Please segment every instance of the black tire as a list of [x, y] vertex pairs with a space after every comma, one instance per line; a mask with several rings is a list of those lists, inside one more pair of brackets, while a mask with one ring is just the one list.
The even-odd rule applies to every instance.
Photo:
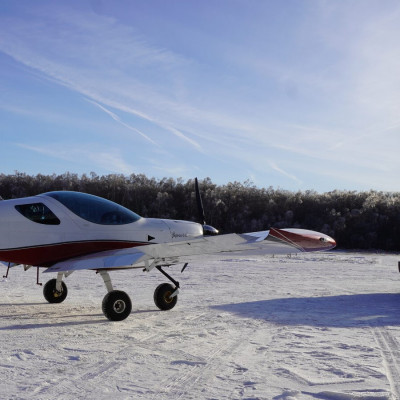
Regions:
[[102, 305], [102, 309], [105, 316], [111, 321], [121, 321], [127, 318], [131, 312], [132, 308], [132, 304], [130, 299], [128, 295], [122, 291], [114, 290], [108, 293], [107, 293], [103, 300]]
[[167, 283], [164, 283], [159, 285], [156, 289], [154, 293], [154, 301], [156, 306], [161, 310], [166, 311], [164, 310], [169, 310], [175, 307], [176, 304], [178, 299], [178, 296], [170, 297], [171, 295], [175, 290], [175, 289], [171, 284]]
[[43, 294], [46, 300], [50, 303], [59, 303], [63, 302], [66, 298], [68, 293], [68, 290], [66, 285], [62, 280], [61, 285], [61, 292], [56, 291], [56, 279], [50, 279], [45, 285], [43, 289]]

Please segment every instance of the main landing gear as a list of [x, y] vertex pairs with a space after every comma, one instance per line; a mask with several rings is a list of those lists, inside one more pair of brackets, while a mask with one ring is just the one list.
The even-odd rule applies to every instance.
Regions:
[[[131, 312], [132, 308], [132, 304], [130, 299], [126, 292], [113, 289], [112, 283], [108, 271], [102, 270], [98, 272], [102, 277], [108, 292], [104, 298], [102, 304], [102, 309], [105, 316], [112, 321], [120, 321], [127, 318]], [[177, 304], [179, 288], [179, 282], [176, 281], [163, 270], [161, 266], [156, 266], [157, 269], [173, 283], [175, 287], [168, 283], [159, 284], [154, 293], [154, 301], [156, 306], [161, 310], [171, 310]]]
[[43, 294], [46, 300], [50, 303], [61, 303], [66, 299], [68, 292], [66, 284], [62, 281], [63, 273], [58, 273], [57, 279], [52, 279], [48, 281], [45, 285], [43, 289]]
[[[99, 270], [98, 272], [101, 276], [108, 292], [103, 299], [102, 304], [102, 311], [107, 318], [112, 321], [121, 321], [125, 319], [130, 315], [132, 308], [132, 303], [127, 293], [119, 290], [114, 290], [109, 273], [105, 270]], [[167, 283], [160, 284], [155, 290], [154, 295], [154, 301], [156, 306], [161, 310], [165, 311], [174, 308], [177, 303], [179, 290], [179, 282], [175, 280], [163, 270], [161, 266], [155, 266], [164, 276], [170, 280], [173, 284]], [[50, 303], [60, 303], [64, 301], [67, 296], [68, 292], [67, 286], [62, 280], [64, 274], [61, 272], [57, 274], [57, 279], [52, 279], [47, 282], [44, 287], [43, 292], [45, 299]], [[187, 267], [186, 263], [182, 271]]]

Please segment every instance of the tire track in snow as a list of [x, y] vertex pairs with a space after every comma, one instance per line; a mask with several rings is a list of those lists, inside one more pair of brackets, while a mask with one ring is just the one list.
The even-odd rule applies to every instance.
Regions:
[[[90, 385], [94, 390], [102, 384], [105, 374], [109, 375], [114, 374], [122, 366], [121, 362], [115, 360], [125, 356], [131, 354], [132, 347], [137, 352], [145, 354], [149, 352], [153, 353], [162, 354], [169, 351], [155, 348], [154, 339], [163, 338], [162, 329], [157, 329], [156, 331], [145, 335], [137, 339], [130, 337], [127, 339], [128, 343], [117, 350], [112, 352], [102, 361], [97, 360], [89, 362], [85, 366], [86, 373], [82, 374], [79, 368], [75, 374], [69, 375], [67, 379], [63, 376], [54, 376], [50, 386], [49, 382], [44, 382], [38, 387], [34, 391], [32, 398], [38, 395], [54, 396], [58, 396], [62, 393], [71, 393], [71, 387], [69, 382], [74, 382], [75, 389], [79, 391], [79, 386], [75, 382], [85, 382], [86, 385]], [[202, 325], [203, 320], [208, 320], [209, 316], [206, 312], [195, 315], [190, 314], [187, 318], [180, 319], [178, 324], [174, 322], [174, 332], [178, 332], [183, 335], [187, 332], [191, 332], [195, 326]], [[198, 358], [178, 350], [174, 350], [174, 355], [182, 358], [193, 359], [193, 361], [188, 361], [188, 365], [195, 365], [201, 363]], [[160, 311], [159, 316], [164, 319], [167, 314]], [[131, 314], [131, 319], [135, 316]]]
[[383, 363], [386, 373], [391, 388], [393, 399], [400, 399], [400, 365], [398, 361], [397, 361], [400, 357], [400, 346], [398, 342], [394, 336], [389, 332], [387, 328], [383, 327], [377, 327], [372, 329], [376, 340], [380, 348], [383, 359]]
[[[238, 331], [234, 338], [227, 340], [227, 335], [223, 334], [215, 343], [213, 347], [213, 351], [209, 352], [207, 357], [203, 358], [200, 362], [180, 361], [179, 363], [185, 366], [186, 370], [176, 372], [175, 377], [170, 378], [161, 383], [159, 391], [154, 393], [151, 399], [164, 400], [172, 398], [177, 399], [185, 399], [198, 398], [199, 393], [192, 389], [201, 382], [201, 386], [205, 391], [207, 382], [216, 378], [216, 376], [228, 367], [233, 370], [231, 374], [240, 374], [243, 380], [247, 369], [238, 364], [233, 366], [232, 361], [227, 364], [227, 359], [242, 351], [244, 346], [249, 344], [258, 333], [258, 328], [253, 325], [248, 327], [248, 333], [245, 334], [243, 330]], [[231, 381], [236, 385], [232, 390], [230, 398], [241, 398], [243, 394], [253, 383], [246, 381], [241, 384], [237, 381], [238, 376], [234, 376], [237, 378]], [[271, 335], [269, 342], [274, 339]]]
[[[375, 327], [369, 324], [369, 328], [373, 335], [375, 340], [379, 346], [382, 357], [386, 375], [391, 389], [393, 400], [400, 400], [400, 365], [398, 361], [400, 358], [400, 345], [396, 339], [388, 330], [386, 327]], [[329, 286], [333, 288], [338, 289], [343, 293], [347, 293], [349, 295], [358, 295], [356, 291], [330, 284]]]
[[178, 372], [179, 376], [169, 381], [161, 391], [154, 394], [150, 399], [160, 399], [160, 400], [172, 398], [177, 399], [184, 399], [189, 391], [204, 375], [209, 374], [215, 377], [215, 372], [219, 370], [222, 363], [222, 361], [214, 361], [218, 359], [222, 359], [226, 356], [232, 354], [233, 351], [239, 347], [241, 342], [243, 342], [243, 338], [240, 338], [222, 346], [218, 343], [215, 350], [204, 359], [204, 361], [196, 363], [188, 362], [181, 362], [186, 365], [187, 370], [183, 373]]

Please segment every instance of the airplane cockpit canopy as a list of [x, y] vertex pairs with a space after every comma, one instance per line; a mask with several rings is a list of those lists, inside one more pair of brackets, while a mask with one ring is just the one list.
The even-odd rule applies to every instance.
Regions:
[[69, 191], [56, 191], [52, 192], [44, 193], [44, 195], [51, 197], [58, 201], [79, 217], [90, 222], [103, 225], [122, 225], [132, 223], [140, 219], [141, 217], [132, 211], [118, 204], [100, 197], [84, 193]]

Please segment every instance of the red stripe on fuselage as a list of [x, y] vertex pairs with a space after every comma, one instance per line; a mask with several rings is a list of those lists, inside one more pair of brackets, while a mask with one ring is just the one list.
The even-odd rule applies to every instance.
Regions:
[[57, 262], [75, 257], [103, 251], [128, 248], [146, 245], [147, 243], [140, 242], [120, 241], [84, 241], [80, 242], [71, 242], [50, 244], [32, 247], [27, 247], [15, 249], [0, 250], [0, 260], [13, 263], [47, 267]]

